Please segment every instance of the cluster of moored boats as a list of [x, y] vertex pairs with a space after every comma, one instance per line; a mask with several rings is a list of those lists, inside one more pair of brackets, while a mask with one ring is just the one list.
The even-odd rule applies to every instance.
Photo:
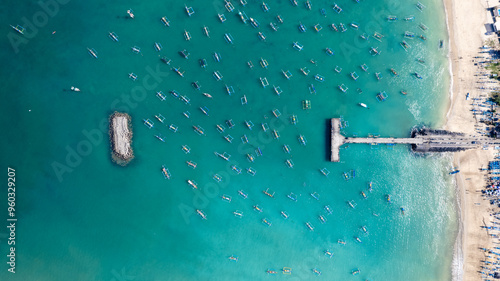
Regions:
[[[173, 89], [165, 92], [160, 90], [155, 93], [160, 102], [176, 102], [180, 101], [186, 109], [181, 115], [190, 121], [192, 130], [201, 137], [214, 133], [219, 133], [221, 139], [231, 144], [240, 143], [253, 148], [243, 154], [248, 163], [253, 163], [264, 154], [259, 146], [250, 145], [254, 139], [251, 133], [265, 133], [273, 139], [281, 141], [281, 133], [271, 120], [277, 119], [287, 124], [294, 125], [298, 124], [298, 116], [293, 113], [288, 116], [282, 114], [278, 108], [271, 109], [262, 122], [253, 123], [250, 116], [240, 122], [229, 119], [218, 122], [206, 130], [201, 126], [191, 114], [193, 107], [190, 96]], [[386, 37], [377, 31], [370, 35], [360, 31], [364, 28], [358, 22], [342, 23], [332, 23], [325, 31], [320, 23], [310, 26], [298, 22], [298, 32], [314, 32], [319, 33], [332, 32], [358, 32], [361, 39], [374, 44], [367, 49], [372, 56], [379, 56], [382, 52], [371, 39], [380, 42]], [[294, 75], [311, 78], [308, 84], [309, 93], [315, 95], [317, 91], [314, 83], [325, 83], [329, 75], [312, 72], [306, 65], [297, 69], [279, 68], [284, 84], [289, 80], [298, 79]], [[237, 11], [230, 0], [224, 0], [224, 6], [229, 14], [233, 13], [242, 23], [255, 29], [257, 39], [267, 43], [270, 39], [256, 17], [250, 17], [243, 9], [248, 3], [244, 0], [239, 1], [243, 8]], [[152, 42], [152, 49], [159, 53], [159, 58], [164, 66], [168, 66], [178, 79], [190, 77], [179, 67], [174, 66], [175, 61], [163, 55], [164, 49], [160, 42]], [[226, 162], [236, 176], [244, 171], [251, 176], [256, 176], [257, 170], [250, 166], [243, 168], [231, 160], [231, 155], [224, 151], [214, 151], [214, 156]], [[368, 64], [364, 63], [347, 73], [348, 81], [337, 86], [341, 93], [349, 93], [349, 88], [346, 84], [359, 83], [360, 74], [366, 76], [369, 70]], [[160, 112], [153, 117], [143, 119], [144, 125], [149, 129], [155, 128], [155, 122], [159, 122], [160, 126], [164, 125], [173, 133], [182, 133], [183, 128], [169, 122]], [[236, 96], [240, 89], [226, 80], [218, 68], [208, 72], [221, 86], [227, 96]], [[324, 205], [321, 213], [317, 214], [317, 221], [302, 222], [305, 230], [314, 232], [316, 223], [324, 224], [328, 223], [328, 216], [333, 214], [334, 210], [328, 205]], [[192, 100], [209, 102], [217, 98], [217, 94], [204, 92], [203, 79], [189, 82], [198, 96]], [[287, 93], [278, 84], [265, 76], [257, 76], [254, 81], [279, 97]], [[210, 68], [212, 64], [218, 66], [223, 59], [221, 52], [213, 51], [210, 58], [199, 58], [197, 62], [202, 70]], [[400, 44], [404, 51], [410, 52], [412, 47], [409, 42], [428, 39], [422, 34], [417, 36], [414, 32], [406, 31]], [[285, 158], [281, 164], [291, 169], [295, 167], [292, 154], [293, 149], [289, 142], [281, 145]], [[391, 67], [386, 70], [373, 73], [375, 79], [382, 80], [385, 73], [395, 78], [401, 76], [397, 69]], [[364, 224], [352, 239], [357, 243], [362, 243], [369, 231]], [[273, 32], [277, 32], [284, 23], [283, 17], [278, 14], [269, 26]], [[234, 38], [231, 32], [226, 32], [221, 36], [229, 46], [238, 44], [238, 37]], [[274, 68], [264, 56], [260, 56], [255, 64], [263, 69]], [[305, 134], [297, 133], [294, 140], [299, 148], [308, 144]], [[204, 187], [189, 177], [183, 184], [195, 191]], [[159, 170], [165, 179], [169, 180], [175, 177], [164, 163]], [[201, 105], [194, 109], [208, 117], [213, 116], [208, 105]], [[365, 190], [360, 191], [361, 200], [368, 199], [373, 187], [371, 181]], [[293, 41], [287, 47], [298, 52], [303, 51], [304, 45], [297, 41]], [[333, 47], [323, 48], [325, 59], [337, 55]], [[174, 24], [164, 15], [158, 22], [168, 28], [172, 28]], [[181, 60], [189, 60], [191, 54], [186, 48], [178, 52]], [[351, 170], [342, 174], [344, 180], [350, 180], [356, 177], [356, 170]], [[196, 34], [184, 29], [182, 33], [185, 41], [191, 41]], [[374, 95], [378, 101], [385, 101], [389, 96], [384, 90]], [[245, 133], [238, 138], [231, 135], [237, 126], [244, 128]], [[215, 36], [211, 34], [208, 26], [204, 25], [201, 30], [207, 40]], [[217, 183], [224, 182], [225, 178], [218, 172], [210, 176]], [[196, 16], [195, 8], [184, 6], [187, 17]], [[167, 142], [167, 137], [160, 133], [161, 128], [153, 135], [161, 142]], [[268, 188], [261, 192], [271, 200], [277, 195]], [[120, 42], [120, 38], [116, 32], [109, 32], [108, 37], [114, 42]], [[303, 111], [311, 109], [311, 101], [305, 98], [302, 102]], [[263, 13], [269, 13], [273, 8], [264, 1], [261, 6]], [[239, 97], [242, 106], [246, 106], [250, 100], [245, 93]], [[208, 219], [206, 212], [197, 208], [196, 213], [203, 221]], [[272, 227], [272, 222], [270, 218], [265, 217], [260, 220], [265, 227]], [[187, 155], [191, 157], [191, 148], [187, 145], [178, 148]], [[89, 55], [96, 59], [100, 58], [94, 48], [87, 48]], [[234, 200], [229, 194], [223, 194], [220, 200], [230, 203]], [[223, 12], [216, 15], [222, 24], [229, 20]], [[253, 203], [252, 208], [257, 213], [263, 213], [263, 206]], [[187, 160], [186, 165], [193, 169], [198, 169], [198, 164], [192, 160]], [[299, 196], [291, 192], [285, 196], [293, 202], [297, 201]], [[338, 4], [334, 3], [331, 9], [338, 14], [344, 11]], [[286, 221], [291, 215], [285, 210], [280, 210], [279, 215]], [[142, 49], [137, 46], [131, 46], [132, 53], [142, 55]], [[332, 173], [326, 168], [322, 168], [318, 171], [326, 178]], [[324, 255], [329, 258], [334, 256], [333, 249], [324, 249]], [[358, 204], [353, 200], [347, 200], [347, 207], [355, 209]], [[310, 197], [316, 201], [321, 201], [318, 192], [311, 192]], [[241, 189], [237, 193], [244, 200], [248, 198], [248, 193]], [[233, 213], [236, 218], [244, 217], [244, 212], [236, 209]], [[342, 74], [342, 67], [336, 65], [331, 73]], [[127, 10], [127, 18], [136, 19], [133, 10]], [[386, 21], [397, 22], [399, 17], [390, 15]], [[134, 81], [138, 80], [138, 75], [132, 72], [127, 75]], [[429, 31], [425, 24], [421, 23], [417, 26], [424, 32]], [[404, 22], [414, 22], [415, 16], [404, 17]], [[323, 274], [318, 268], [313, 268], [311, 272], [317, 275]], [[19, 33], [24, 34], [24, 28], [11, 26]], [[285, 274], [291, 274], [291, 268], [286, 267], [281, 270]], [[307, 0], [304, 7], [310, 10], [313, 4]], [[230, 255], [229, 260], [238, 262], [238, 256]], [[424, 79], [418, 72], [414, 72], [415, 79]], [[248, 60], [247, 64], [250, 69], [254, 69], [254, 63]], [[338, 245], [346, 245], [346, 240], [338, 239]], [[276, 275], [277, 270], [267, 269], [267, 273]], [[327, 16], [328, 10], [320, 9], [321, 15]], [[367, 104], [360, 102], [358, 106], [369, 109]], [[391, 204], [391, 196], [386, 194], [385, 200]], [[354, 269], [351, 274], [356, 275], [360, 273], [360, 269]], [[426, 7], [418, 3], [417, 8], [422, 10]], [[297, 0], [291, 0], [292, 5], [297, 6]], [[425, 64], [424, 59], [418, 59], [418, 63]], [[310, 64], [316, 65], [316, 60], [311, 59]], [[80, 91], [77, 87], [72, 87], [71, 91]], [[401, 94], [406, 95], [406, 91], [402, 89]], [[358, 93], [362, 93], [361, 89], [357, 88]], [[403, 215], [405, 210], [401, 208]]]

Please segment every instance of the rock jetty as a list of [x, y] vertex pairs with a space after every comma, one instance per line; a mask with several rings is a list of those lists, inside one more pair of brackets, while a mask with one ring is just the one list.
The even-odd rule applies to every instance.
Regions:
[[110, 125], [109, 132], [112, 152], [111, 152], [113, 161], [120, 165], [124, 166], [128, 164], [134, 157], [133, 151], [131, 145], [132, 141], [131, 118], [128, 114], [124, 113], [115, 112], [109, 117]]

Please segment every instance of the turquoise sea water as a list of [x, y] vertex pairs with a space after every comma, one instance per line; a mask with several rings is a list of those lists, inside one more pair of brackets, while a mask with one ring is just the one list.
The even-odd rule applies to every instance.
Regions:
[[[227, 12], [222, 1], [188, 1], [107, 1], [65, 2], [33, 31], [22, 20], [41, 21], [41, 6], [35, 2], [25, 1], [12, 6], [1, 3], [2, 33], [2, 94], [0, 127], [4, 133], [0, 140], [2, 169], [16, 168], [16, 275], [7, 272], [7, 229], [0, 230], [1, 280], [264, 280], [270, 278], [301, 280], [450, 280], [452, 255], [457, 226], [453, 184], [447, 173], [451, 163], [445, 156], [414, 156], [405, 145], [396, 147], [353, 145], [341, 151], [341, 163], [329, 163], [329, 118], [342, 116], [350, 125], [343, 130], [345, 135], [408, 136], [411, 128], [418, 125], [440, 127], [446, 112], [449, 80], [446, 44], [439, 50], [439, 39], [447, 39], [443, 7], [441, 1], [420, 1], [427, 7], [420, 13], [414, 2], [384, 1], [338, 1], [344, 12], [335, 14], [330, 1], [313, 1], [309, 11], [301, 0], [295, 8], [289, 1], [269, 1], [270, 12], [263, 12], [261, 2], [249, 0], [246, 7], [233, 0], [235, 12]], [[116, 109], [132, 115], [134, 160], [125, 168], [110, 162], [107, 117]], [[12, 44], [13, 31], [7, 24], [23, 24], [27, 29], [17, 50]], [[238, 9], [260, 22], [258, 30], [238, 19]], [[7, 225], [7, 198], [5, 190], [1, 204], [2, 221]], [[172, 89], [190, 98], [190, 106], [168, 94]], [[277, 141], [259, 124], [266, 123], [281, 135]], [[427, 40], [403, 38], [405, 31], [426, 35]], [[335, 32], [328, 26], [333, 23], [346, 25], [346, 32]], [[165, 180], [161, 172], [162, 164], [169, 168], [173, 179]], [[389, 96], [385, 102], [378, 102], [375, 95], [384, 90]], [[232, 154], [229, 162], [215, 156], [213, 152]], [[194, 7], [195, 14], [188, 18], [183, 4]], [[141, 123], [148, 117], [156, 125], [150, 130]], [[342, 173], [355, 170], [356, 177], [346, 181]], [[194, 133], [193, 125], [204, 127], [205, 136]], [[100, 57], [94, 60], [85, 48], [94, 48]], [[302, 110], [302, 100], [311, 100], [311, 110]], [[192, 55], [186, 60], [177, 53], [185, 48]], [[218, 69], [224, 78], [217, 82], [211, 74]], [[223, 34], [231, 33], [235, 44], [227, 44]], [[134, 9], [135, 19], [126, 19], [126, 9]], [[296, 40], [305, 47], [300, 52], [291, 47]], [[168, 97], [162, 102], [154, 94], [162, 90]], [[120, 42], [112, 42], [107, 33], [116, 32]], [[266, 77], [270, 85], [263, 89], [258, 78]], [[159, 19], [167, 16], [172, 26], [166, 28]], [[200, 187], [194, 191], [186, 182], [193, 179]], [[282, 267], [292, 267], [291, 276], [281, 274]], [[185, 77], [180, 77], [169, 68], [180, 67]], [[170, 67], [158, 58], [164, 55], [172, 60]], [[269, 61], [268, 69], [260, 67], [260, 57]], [[163, 125], [153, 117], [160, 112], [165, 118]], [[221, 62], [214, 62], [212, 52], [221, 53]], [[274, 93], [273, 84], [284, 90], [280, 97]], [[196, 209], [203, 210], [208, 220], [196, 216]], [[236, 92], [228, 96], [224, 85], [232, 86]], [[202, 57], [209, 63], [204, 70], [198, 65]], [[298, 143], [299, 134], [307, 139], [306, 147]], [[325, 77], [324, 83], [313, 80], [316, 73]], [[245, 126], [245, 119], [256, 124], [251, 131]], [[245, 172], [250, 166], [258, 172], [254, 177]], [[234, 164], [244, 170], [238, 175], [230, 167]], [[299, 21], [307, 27], [305, 34], [298, 31]], [[305, 66], [311, 71], [307, 77], [298, 70]], [[399, 45], [404, 39], [411, 47], [406, 51]], [[293, 76], [288, 81], [280, 71], [290, 71]], [[345, 94], [336, 87], [342, 83], [349, 88]], [[164, 49], [157, 53], [153, 43], [160, 42]], [[216, 14], [223, 12], [227, 20], [222, 24]], [[171, 123], [179, 127], [176, 134], [167, 128]], [[378, 48], [380, 55], [371, 56], [370, 47]], [[131, 71], [139, 76], [135, 82], [127, 77]], [[236, 126], [230, 129], [224, 122], [231, 118]], [[221, 134], [215, 126], [222, 123], [227, 130]], [[291, 193], [298, 195], [296, 203], [285, 196]], [[68, 91], [71, 85], [81, 88], [81, 93]], [[210, 28], [210, 39], [203, 34], [203, 26]], [[384, 36], [380, 42], [372, 36], [376, 31]], [[141, 47], [139, 56], [131, 51], [131, 46]], [[348, 73], [355, 71], [360, 77], [355, 82]], [[196, 80], [201, 86], [201, 92], [190, 86]], [[277, 276], [269, 277], [265, 270], [277, 270]], [[388, 15], [398, 16], [397, 22], [387, 22]], [[184, 40], [183, 31], [189, 31], [193, 39]], [[186, 161], [197, 162], [196, 170], [187, 166]], [[327, 178], [318, 171], [323, 168], [331, 171]], [[165, 144], [154, 137], [157, 133], [165, 136]], [[309, 84], [313, 83], [317, 94], [309, 94]], [[181, 145], [188, 145], [192, 151], [185, 155]], [[244, 200], [237, 192], [243, 189], [249, 196]], [[228, 134], [235, 138], [231, 144], [222, 137]], [[275, 22], [280, 29], [274, 32], [268, 23]], [[291, 124], [289, 116], [297, 115], [297, 125]], [[292, 149], [290, 155], [283, 152], [285, 143]], [[271, 112], [276, 108], [282, 113], [277, 119]], [[293, 160], [294, 168], [287, 168], [285, 160]], [[232, 198], [230, 204], [220, 198], [225, 194]], [[220, 183], [213, 180], [214, 173], [223, 177]], [[258, 31], [265, 33], [266, 41], [259, 40]], [[286, 211], [290, 217], [285, 221], [279, 211]], [[242, 105], [240, 99], [245, 94], [249, 104]], [[239, 138], [246, 135], [250, 143], [243, 144]], [[330, 48], [336, 53], [329, 57], [324, 49]], [[255, 162], [248, 162], [246, 154], [253, 154]], [[366, 42], [359, 37], [364, 33], [371, 36]], [[365, 73], [359, 66], [365, 63], [370, 68]], [[198, 107], [210, 108], [208, 117]], [[316, 23], [324, 27], [319, 33], [314, 30]], [[240, 219], [232, 214], [237, 210], [244, 214]], [[359, 25], [358, 31], [349, 26], [351, 21]], [[389, 68], [394, 68], [400, 76], [393, 77]], [[374, 73], [379, 72], [384, 76], [378, 82]], [[276, 21], [276, 14], [282, 15], [283, 24]], [[425, 33], [419, 26], [420, 22], [429, 28]], [[268, 187], [274, 199], [263, 193]], [[192, 114], [189, 119], [182, 115], [186, 110]], [[261, 213], [254, 210], [255, 204], [263, 208]], [[327, 250], [333, 253], [331, 259], [323, 253]], [[255, 148], [260, 148], [263, 156], [257, 156]], [[365, 102], [370, 110], [356, 105]], [[323, 273], [316, 278], [314, 267]], [[403, 20], [413, 14], [415, 21]], [[368, 182], [372, 182], [373, 190], [368, 192]], [[210, 92], [213, 100], [201, 95]], [[324, 212], [328, 204], [333, 214]], [[227, 259], [237, 255], [237, 263]], [[319, 201], [309, 194], [317, 192]], [[386, 195], [391, 195], [391, 204], [387, 203]], [[355, 209], [347, 204], [354, 199]], [[414, 78], [417, 71], [424, 79]], [[357, 268], [360, 275], [350, 275]], [[315, 231], [305, 226], [308, 221]]]

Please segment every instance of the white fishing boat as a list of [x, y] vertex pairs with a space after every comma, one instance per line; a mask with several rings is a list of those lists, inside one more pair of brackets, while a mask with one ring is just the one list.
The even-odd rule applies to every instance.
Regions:
[[270, 25], [271, 29], [275, 30], [273, 31], [278, 31], [279, 27], [273, 22], [271, 22]]
[[264, 33], [260, 32], [258, 32], [258, 36], [261, 41], [265, 41], [266, 39], [266, 37]]
[[272, 112], [272, 113], [277, 119], [280, 115], [281, 117], [281, 114], [279, 110], [277, 109], [273, 109]]
[[135, 17], [134, 13], [132, 9], [128, 9], [130, 10], [127, 10], [127, 14], [129, 18], [134, 19]]
[[159, 140], [163, 142], [165, 142], [164, 137], [160, 134], [154, 136]]
[[272, 133], [274, 139], [279, 139], [280, 137], [280, 135], [278, 131], [277, 130], [273, 130]]
[[166, 97], [166, 96], [162, 91], [158, 91], [156, 94], [157, 98], [161, 100], [161, 101], [165, 101]]
[[283, 144], [283, 151], [288, 154], [292, 153], [291, 152], [291, 150], [290, 146], [285, 144], [284, 146]]
[[144, 125], [150, 129], [154, 126], [154, 123], [149, 119], [143, 119]]
[[204, 135], [204, 129], [200, 126], [193, 125], [193, 128], [196, 133], [200, 135]]
[[192, 16], [195, 12], [193, 8], [191, 7], [189, 7], [185, 6], [186, 14], [187, 12], [188, 16]]
[[25, 28], [19, 25], [14, 26], [12, 25], [9, 26], [17, 32], [23, 35], [24, 35], [25, 29]]
[[170, 22], [168, 18], [164, 16], [164, 17], [161, 18], [161, 22], [166, 26], [168, 26], [166, 27], [170, 26]]
[[229, 134], [225, 136], [224, 135], [224, 139], [230, 143], [232, 143], [232, 142], [234, 138]]
[[129, 78], [133, 80], [133, 81], [137, 81], [135, 80], [139, 77], [134, 73], [129, 73]]
[[189, 32], [186, 30], [184, 30], [183, 35], [184, 33], [184, 37], [186, 41], [190, 41], [191, 39], [191, 37], [190, 32]]
[[289, 214], [285, 211], [280, 211], [281, 216], [285, 219], [288, 219], [289, 218]]
[[220, 62], [221, 58], [220, 54], [216, 52], [214, 52], [213, 55], [213, 57], [216, 62]]
[[319, 194], [316, 192], [314, 192], [310, 194], [314, 199], [319, 201]]
[[255, 156], [253, 154], [249, 153], [247, 153], [246, 156], [247, 156], [247, 160], [250, 162], [254, 162], [255, 158]]
[[258, 21], [251, 17], [249, 19], [251, 24], [254, 28], [258, 28], [260, 25]]
[[259, 79], [263, 88], [266, 88], [269, 84], [266, 77], [262, 78], [261, 76]]
[[299, 135], [298, 139], [300, 144], [304, 146], [306, 146], [307, 142], [306, 138], [302, 135]]
[[245, 12], [238, 11], [238, 14], [241, 20], [244, 24], [247, 24], [248, 17]]
[[218, 14], [219, 21], [220, 20], [223, 24], [226, 20], [226, 18], [224, 14]]
[[169, 171], [167, 167], [166, 169], [164, 165], [162, 165], [162, 174], [163, 174], [165, 179], [170, 179], [171, 177], [170, 171]]
[[339, 6], [337, 5], [339, 4], [334, 3], [333, 8], [333, 10], [339, 14], [342, 12], [342, 8]]
[[200, 109], [201, 112], [208, 116], [209, 116], [209, 110], [206, 106], [202, 106], [198, 108]]
[[249, 130], [253, 130], [252, 129], [254, 126], [253, 122], [250, 120], [245, 120], [245, 124]]
[[311, 2], [308, 0], [304, 3], [306, 8], [306, 9], [311, 10], [312, 8]]
[[264, 218], [263, 220], [262, 218], [262, 223], [269, 227], [272, 225], [270, 221], [266, 218]]
[[207, 218], [205, 213], [201, 210], [199, 210], [197, 209], [196, 211], [199, 216], [204, 220], [208, 219]]
[[311, 83], [308, 88], [309, 88], [310, 95], [311, 94], [316, 94], [316, 90], [314, 84]]
[[320, 82], [324, 82], [325, 80], [324, 76], [317, 74], [316, 74], [314, 78], [315, 78], [315, 80]]
[[158, 52], [162, 50], [162, 45], [158, 42], [156, 42], [155, 41], [154, 46], [156, 50], [157, 52], [158, 50]]
[[235, 126], [233, 120], [231, 119], [227, 120], [226, 119], [226, 124], [229, 128], [233, 128]]
[[299, 44], [301, 43], [295, 42], [293, 44], [293, 48], [299, 51], [301, 51], [303, 49], [303, 45]]
[[210, 38], [210, 32], [208, 27], [206, 26], [204, 26], [203, 29], [203, 31], [205, 35], [206, 36]]
[[232, 12], [234, 11], [234, 7], [230, 1], [229, 0], [225, 0], [225, 7], [228, 12]]
[[269, 5], [268, 7], [267, 3], [263, 2], [261, 6], [263, 11], [266, 12], [270, 11], [269, 10]]
[[110, 37], [110, 39], [116, 42], [120, 41], [119, 40], [118, 37], [114, 32], [110, 32], [108, 36]]
[[222, 125], [218, 124], [217, 123], [216, 128], [219, 132], [219, 133], [223, 133], [225, 131], [225, 127]]
[[255, 176], [256, 172], [256, 170], [254, 168], [250, 167], [248, 168], [247, 169], [247, 173], [251, 175], [251, 176]]
[[246, 199], [248, 197], [247, 193], [246, 193], [242, 190], [238, 190], [238, 194], [244, 199]]
[[98, 57], [96, 50], [92, 48], [87, 48], [89, 54], [93, 57], [97, 59]]
[[274, 90], [277, 95], [280, 96], [283, 91], [281, 90], [280, 86], [275, 86], [273, 85]]
[[140, 47], [136, 46], [132, 46], [134, 47], [131, 47], [132, 52], [136, 54], [140, 54], [141, 52], [141, 51]]
[[350, 75], [353, 80], [357, 80], [359, 77], [359, 75], [355, 72], [351, 72]]
[[231, 34], [230, 33], [226, 33], [225, 32], [224, 37], [227, 43], [232, 44], [233, 44], [233, 38]]
[[[197, 167], [197, 163], [192, 161], [186, 161], [186, 163], [190, 168], [195, 169]], [[188, 180], [188, 184], [189, 182], [191, 186], [192, 184], [194, 188], [198, 188], [197, 187], [194, 181]], [[194, 186], [193, 184], [194, 182]]]
[[330, 172], [327, 168], [324, 168], [320, 169], [320, 171], [324, 176], [328, 176], [330, 173]]
[[366, 108], [368, 108], [368, 106], [364, 103], [358, 103], [359, 106]]
[[223, 77], [219, 71], [214, 71], [213, 74], [214, 78], [218, 81], [220, 81]]
[[310, 231], [314, 231], [314, 227], [312, 226], [310, 222], [306, 222], [306, 226]]
[[387, 18], [387, 21], [390, 22], [394, 22], [398, 20], [398, 17], [393, 15], [389, 15]]
[[284, 75], [286, 79], [291, 80], [289, 79], [293, 76], [291, 72], [288, 70], [287, 71], [281, 70], [282, 74]]
[[229, 85], [225, 84], [226, 92], [229, 93], [227, 94], [231, 96], [234, 92], [235, 94], [235, 91], [233, 87], [231, 86], [227, 86]]
[[338, 87], [342, 92], [346, 93], [348, 89], [348, 87], [344, 84], [339, 85]]

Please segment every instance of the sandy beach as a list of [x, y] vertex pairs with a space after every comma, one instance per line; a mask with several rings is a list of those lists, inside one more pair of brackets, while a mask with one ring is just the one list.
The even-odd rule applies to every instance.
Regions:
[[[478, 77], [474, 75], [480, 68], [474, 65], [475, 57], [480, 55], [480, 49], [490, 37], [495, 39], [496, 35], [488, 35], [484, 24], [493, 22], [491, 15], [487, 8], [492, 4], [482, 0], [474, 1], [444, 0], [446, 10], [450, 36], [450, 57], [453, 75], [453, 84], [450, 107], [445, 128], [449, 130], [475, 135], [475, 125], [484, 126], [475, 119], [471, 111], [472, 107], [471, 103], [473, 98], [486, 95], [477, 88]], [[454, 154], [454, 164], [460, 169], [460, 173], [456, 174], [457, 192], [460, 208], [459, 215], [461, 219], [455, 252], [454, 270], [454, 280], [481, 280], [480, 271], [481, 262], [485, 257], [485, 253], [478, 248], [483, 247], [492, 247], [494, 241], [489, 238], [488, 234], [481, 226], [489, 223], [491, 208], [489, 202], [481, 197], [481, 191], [486, 185], [486, 171], [480, 170], [487, 167], [489, 161], [493, 160], [494, 150], [491, 146], [488, 150], [473, 150], [461, 152]], [[467, 93], [470, 93], [470, 100], [465, 99]]]

